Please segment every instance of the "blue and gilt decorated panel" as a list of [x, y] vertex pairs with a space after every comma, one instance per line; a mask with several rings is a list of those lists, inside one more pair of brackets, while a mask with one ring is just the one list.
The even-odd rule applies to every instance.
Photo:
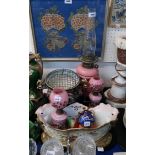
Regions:
[[[73, 4], [65, 4], [63, 0], [30, 0], [31, 11], [32, 17], [32, 22], [34, 31], [34, 35], [36, 43], [37, 52], [44, 58], [49, 58], [47, 59], [54, 58], [77, 58], [81, 55], [82, 51], [82, 31], [84, 23], [86, 18], [85, 15], [85, 11], [89, 8], [96, 8], [96, 29], [95, 27], [96, 35], [96, 54], [99, 58], [101, 56], [102, 48], [103, 33], [105, 24], [104, 17], [105, 19], [106, 4], [106, 0], [73, 0]], [[91, 27], [91, 20], [90, 25]]]

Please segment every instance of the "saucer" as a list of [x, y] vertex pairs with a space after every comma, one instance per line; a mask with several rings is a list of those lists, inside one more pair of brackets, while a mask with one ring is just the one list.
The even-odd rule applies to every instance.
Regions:
[[118, 76], [120, 75], [116, 76], [111, 79], [112, 83], [118, 85], [116, 86], [125, 87], [126, 85], [126, 80], [120, 76]]
[[117, 64], [125, 68], [126, 68], [126, 64], [121, 63], [117, 58]]
[[126, 108], [126, 103], [118, 103], [111, 100], [108, 96], [108, 91], [110, 91], [110, 89], [106, 90], [104, 93], [105, 98], [106, 96], [106, 103], [107, 103], [116, 108]]
[[121, 104], [125, 103], [126, 102], [126, 98], [117, 98], [111, 95], [110, 89], [108, 89], [107, 94], [108, 99], [109, 99], [114, 102]]
[[123, 77], [125, 78], [126, 76], [126, 65], [123, 65], [118, 62], [117, 62], [115, 66], [115, 68], [118, 74]]

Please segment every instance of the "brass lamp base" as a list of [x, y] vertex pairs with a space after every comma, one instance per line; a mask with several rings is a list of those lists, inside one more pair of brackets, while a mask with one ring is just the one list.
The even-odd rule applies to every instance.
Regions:
[[89, 68], [93, 68], [95, 63], [97, 62], [98, 58], [95, 56], [82, 56], [81, 55], [80, 60], [83, 64], [84, 67]]

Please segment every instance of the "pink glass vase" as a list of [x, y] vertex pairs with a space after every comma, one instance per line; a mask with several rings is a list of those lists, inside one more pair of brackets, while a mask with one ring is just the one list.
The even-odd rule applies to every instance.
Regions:
[[103, 79], [102, 79], [98, 76], [94, 77], [92, 77], [89, 81], [89, 87], [91, 92], [98, 92], [102, 91], [104, 87], [104, 83]]
[[51, 105], [57, 109], [62, 109], [67, 106], [68, 102], [69, 99], [68, 94], [63, 88], [55, 87], [57, 88], [54, 88], [49, 97], [49, 98]]
[[89, 98], [91, 102], [91, 106], [94, 106], [99, 105], [102, 98], [102, 95], [99, 93], [90, 93], [89, 96]]

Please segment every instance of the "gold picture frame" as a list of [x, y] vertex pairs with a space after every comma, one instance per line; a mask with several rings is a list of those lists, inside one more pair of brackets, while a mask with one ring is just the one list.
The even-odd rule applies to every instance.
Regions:
[[[108, 1], [110, 0], [106, 0], [105, 13], [104, 20], [103, 18], [104, 22], [104, 27], [103, 34], [102, 47], [101, 56], [97, 58], [100, 60], [101, 61], [103, 60], [105, 45], [106, 34], [108, 21], [108, 12], [109, 10], [108, 5]], [[35, 53], [40, 53], [40, 51], [38, 51], [36, 41], [34, 28], [32, 15], [31, 6], [30, 4], [29, 9], [30, 23], [30, 27], [31, 29], [33, 42]], [[79, 57], [71, 58], [66, 57], [68, 58], [46, 58], [42, 57], [42, 60], [47, 62], [54, 61], [80, 61]]]
[[112, 28], [118, 28], [116, 27], [122, 28], [126, 28], [126, 0], [109, 0], [109, 13], [108, 22], [108, 26]]

